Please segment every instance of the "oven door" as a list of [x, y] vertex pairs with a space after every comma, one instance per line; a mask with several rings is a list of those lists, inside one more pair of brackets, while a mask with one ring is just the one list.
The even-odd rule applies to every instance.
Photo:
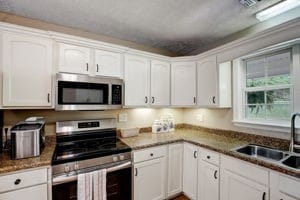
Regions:
[[[107, 181], [106, 185], [107, 195], [107, 200], [131, 200], [132, 196], [131, 191], [132, 193], [132, 186], [131, 182], [132, 178], [131, 177], [132, 173], [131, 162], [130, 164], [117, 166], [107, 169]], [[52, 200], [77, 200], [77, 180], [76, 176], [68, 178], [54, 179], [53, 178], [52, 195]]]

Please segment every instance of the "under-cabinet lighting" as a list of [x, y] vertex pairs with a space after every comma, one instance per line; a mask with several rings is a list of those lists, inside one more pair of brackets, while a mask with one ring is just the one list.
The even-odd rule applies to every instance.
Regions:
[[297, 7], [300, 6], [300, 0], [286, 0], [284, 1], [279, 3], [264, 10], [259, 12], [256, 14], [256, 18], [260, 21], [263, 21], [278, 15], [288, 11]]

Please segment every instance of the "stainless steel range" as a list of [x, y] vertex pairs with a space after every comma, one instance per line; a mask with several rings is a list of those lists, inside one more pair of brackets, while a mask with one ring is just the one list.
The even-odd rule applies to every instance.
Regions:
[[131, 166], [131, 148], [117, 138], [116, 123], [116, 119], [100, 119], [98, 120], [71, 121], [57, 122], [56, 125], [56, 133], [57, 145], [52, 160], [52, 171], [53, 175], [52, 182], [53, 186], [52, 191], [53, 195], [53, 199], [57, 200], [68, 199], [77, 199], [77, 175], [81, 173], [85, 173], [105, 168], [107, 169], [107, 200], [113, 199], [116, 200], [120, 199], [125, 200], [131, 200], [131, 175], [132, 171]]

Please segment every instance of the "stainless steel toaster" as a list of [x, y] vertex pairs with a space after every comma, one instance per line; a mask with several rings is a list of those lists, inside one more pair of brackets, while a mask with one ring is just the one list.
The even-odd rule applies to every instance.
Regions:
[[12, 127], [11, 132], [11, 158], [14, 159], [19, 159], [39, 156], [45, 145], [45, 132], [44, 130], [45, 126], [45, 122], [41, 120], [39, 121], [26, 121], [18, 123], [14, 126]]

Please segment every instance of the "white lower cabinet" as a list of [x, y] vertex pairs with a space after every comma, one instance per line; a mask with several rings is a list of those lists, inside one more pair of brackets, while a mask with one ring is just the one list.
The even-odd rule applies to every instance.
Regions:
[[[134, 172], [133, 176], [134, 176], [133, 180], [134, 184], [134, 200], [161, 200], [166, 198], [166, 188], [165, 190], [166, 182], [166, 153], [167, 155], [166, 147], [160, 148], [162, 147], [158, 147], [139, 151], [133, 153], [134, 157], [134, 161], [142, 161], [134, 164]], [[145, 160], [140, 160], [141, 156], [145, 158]]]
[[3, 200], [18, 200], [22, 199], [27, 200], [47, 200], [48, 198], [47, 193], [48, 187], [47, 189], [47, 184], [41, 184], [43, 185], [34, 186], [18, 190], [4, 193], [0, 194], [0, 199]]
[[167, 193], [167, 197], [171, 197], [182, 192], [182, 185], [183, 165], [183, 145], [184, 144], [181, 143], [177, 144], [170, 144], [168, 148], [168, 176]]
[[198, 146], [187, 143], [184, 143], [184, 147], [183, 166], [183, 193], [188, 197], [193, 200], [197, 199], [197, 178], [198, 178], [197, 174], [198, 166], [197, 168], [198, 161], [197, 156], [198, 158]]
[[219, 200], [219, 186], [220, 182], [219, 179], [220, 175], [219, 171], [219, 154], [214, 152], [208, 151], [201, 148], [198, 149], [200, 155], [198, 162], [198, 200]]
[[224, 156], [221, 160], [221, 166], [220, 199], [223, 200], [269, 200], [269, 174], [267, 170], [263, 169], [252, 164], [249, 164], [242, 161]]

